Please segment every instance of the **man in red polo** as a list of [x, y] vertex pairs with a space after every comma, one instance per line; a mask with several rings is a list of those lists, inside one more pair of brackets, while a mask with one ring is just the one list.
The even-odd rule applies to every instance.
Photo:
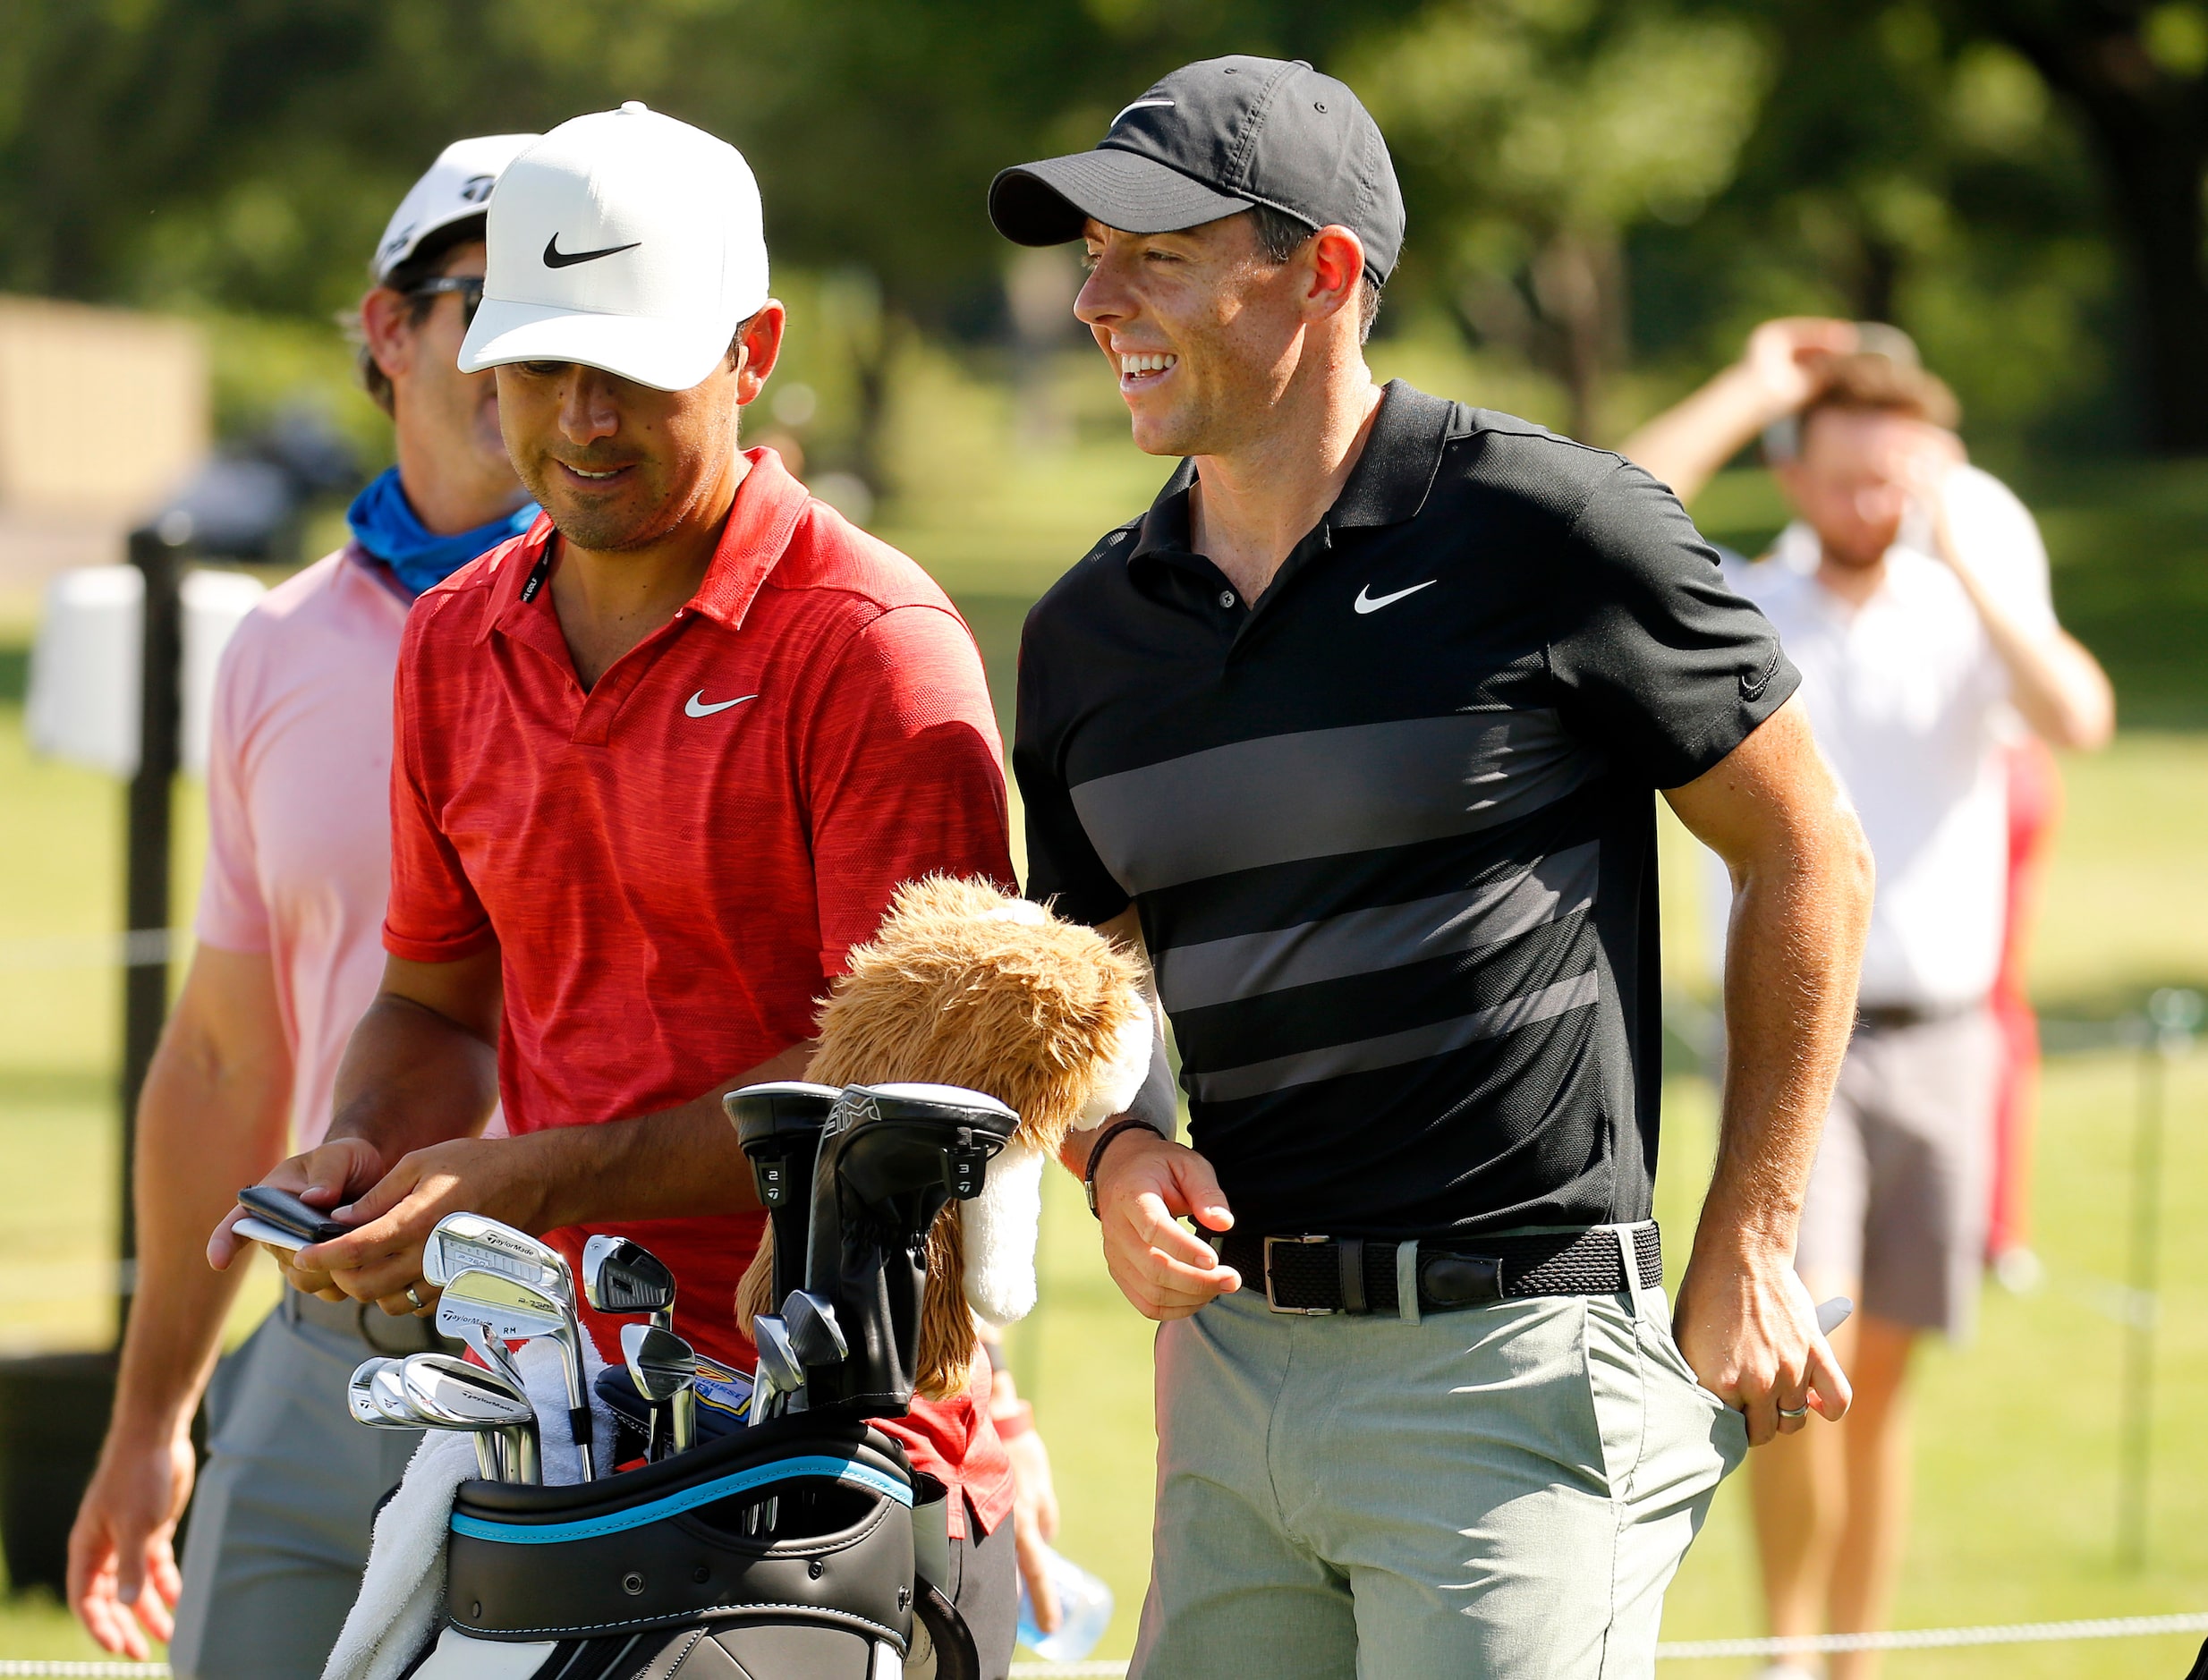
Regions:
[[[495, 367], [507, 451], [549, 516], [423, 598], [410, 623], [398, 671], [387, 972], [339, 1071], [329, 1141], [271, 1175], [357, 1229], [294, 1257], [295, 1285], [423, 1311], [422, 1241], [440, 1217], [467, 1208], [546, 1235], [574, 1258], [591, 1232], [612, 1229], [646, 1243], [676, 1270], [679, 1328], [708, 1355], [749, 1369], [731, 1299], [764, 1223], [719, 1097], [743, 1083], [803, 1073], [818, 998], [904, 880], [936, 870], [1012, 881], [999, 747], [975, 646], [947, 599], [917, 566], [809, 498], [769, 449], [739, 450], [736, 418], [773, 369], [785, 313], [769, 296], [757, 187], [733, 148], [633, 105], [564, 123], [514, 161], [491, 212], [484, 301], [460, 353], [464, 370]], [[1015, 1604], [1009, 1464], [988, 1417], [986, 1376], [971, 1393], [892, 1424], [919, 1467], [964, 1492], [951, 1506], [963, 1608], [993, 1674], [1009, 1666]], [[476, 1137], [496, 1099], [514, 1136]]]

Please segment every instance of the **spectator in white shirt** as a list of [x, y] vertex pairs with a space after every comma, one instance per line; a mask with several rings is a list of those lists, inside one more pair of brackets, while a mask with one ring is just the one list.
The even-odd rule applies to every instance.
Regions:
[[[1848, 323], [1796, 320], [1759, 327], [1742, 361], [1627, 442], [1625, 453], [1688, 496], [1758, 431], [1791, 417], [1791, 454], [1773, 469], [1797, 516], [1761, 564], [1728, 564], [1728, 580], [1770, 616], [1804, 679], [1801, 693], [1818, 740], [1860, 812], [1879, 878], [1861, 981], [1858, 1021], [1806, 1197], [1796, 1264], [1817, 1299], [1844, 1294], [1860, 1303], [1856, 1317], [1834, 1341], [1856, 1384], [1856, 1406], [1836, 1429], [1803, 1430], [1757, 1455], [1753, 1485], [1767, 1605], [1775, 1634], [1867, 1631], [1883, 1623], [1906, 1532], [1908, 1456], [1905, 1382], [1911, 1348], [1924, 1330], [1963, 1336], [1972, 1320], [1983, 1242], [1999, 1040], [1987, 1007], [2002, 947], [2008, 859], [2003, 744], [2022, 723], [2057, 748], [2093, 749], [2112, 731], [2112, 695], [2099, 666], [2055, 621], [2044, 550], [2032, 516], [2002, 484], [1964, 461], [1954, 398], [1896, 335], [1868, 353]], [[1846, 1653], [1831, 1662], [1832, 1680], [1865, 1680], [1876, 1654]], [[1791, 1680], [1807, 1671], [1781, 1663], [1767, 1680]]]

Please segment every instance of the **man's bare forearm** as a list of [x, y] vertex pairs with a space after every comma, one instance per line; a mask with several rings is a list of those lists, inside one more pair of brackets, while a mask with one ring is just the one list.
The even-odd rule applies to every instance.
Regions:
[[2090, 751], [2105, 745], [2113, 731], [2115, 713], [2112, 686], [2092, 654], [2059, 628], [2027, 632], [1959, 555], [1944, 516], [1936, 528], [1942, 554], [1974, 604], [1985, 632], [2009, 679], [2012, 701], [2031, 729], [2051, 746]]
[[721, 1109], [720, 1098], [739, 1084], [734, 1081], [690, 1104], [650, 1116], [595, 1125], [555, 1128], [511, 1141], [542, 1164], [535, 1172], [546, 1188], [542, 1227], [548, 1229], [582, 1224], [723, 1215], [758, 1208], [755, 1184], [735, 1131]]
[[1799, 703], [1791, 700], [1714, 770], [1669, 797], [1687, 826], [1726, 859], [1735, 888], [1728, 934], [1724, 995], [1727, 1054], [1718, 1156], [1696, 1239], [1697, 1253], [1714, 1244], [1790, 1254], [1825, 1110], [1852, 1030], [1856, 983], [1873, 894], [1872, 862], [1861, 826], [1816, 749]]
[[358, 1138], [373, 1144], [386, 1165], [416, 1149], [480, 1133], [497, 1100], [497, 1051], [481, 1034], [425, 1005], [386, 990], [373, 1001], [350, 1039], [335, 1082], [330, 1139]]
[[[222, 1329], [243, 1275], [241, 1269], [217, 1273], [206, 1261], [207, 1234], [234, 1203], [238, 1187], [259, 1181], [284, 1153], [291, 1071], [277, 1033], [271, 990], [266, 1043], [226, 1046], [203, 1026], [194, 997], [183, 1000], [152, 1060], [141, 1099], [136, 1148], [137, 1290], [117, 1379], [116, 1425], [146, 1440], [172, 1438], [188, 1425], [219, 1351]], [[196, 964], [251, 962], [203, 949]]]
[[1838, 836], [1829, 846], [1805, 847], [1790, 866], [1754, 870], [1737, 883], [1728, 937], [1724, 1002], [1728, 1048], [1718, 1157], [1703, 1218], [1703, 1233], [1721, 1237], [1729, 1233], [1790, 1253], [1828, 1101], [1852, 1030], [1858, 965], [1870, 892], [1854, 849]]
[[1619, 446], [1619, 453], [1670, 488], [1682, 504], [1690, 504], [1727, 462], [1773, 420], [1789, 411], [1771, 397], [1748, 367], [1737, 363], [1724, 369], [1682, 402], [1642, 426]]
[[1142, 988], [1151, 1011], [1153, 1036], [1151, 1062], [1142, 1087], [1123, 1115], [1109, 1116], [1092, 1129], [1070, 1129], [1059, 1150], [1060, 1163], [1076, 1176], [1085, 1176], [1090, 1153], [1104, 1129], [1124, 1117], [1140, 1120], [1170, 1141], [1178, 1134], [1178, 1104], [1164, 1035], [1164, 1015], [1138, 912], [1133, 905], [1098, 927], [1098, 932], [1134, 955], [1142, 963]]

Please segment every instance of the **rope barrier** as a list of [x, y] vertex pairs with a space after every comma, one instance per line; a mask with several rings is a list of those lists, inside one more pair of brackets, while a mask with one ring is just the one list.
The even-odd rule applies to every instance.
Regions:
[[[1660, 1661], [1738, 1658], [1761, 1658], [1870, 1650], [1910, 1650], [2145, 1637], [2208, 1633], [2208, 1612], [1827, 1635], [1799, 1639], [1747, 1638], [1659, 1643], [1655, 1655]], [[1127, 1673], [1125, 1661], [1068, 1663], [1015, 1663], [1010, 1671], [1015, 1680], [1115, 1680]]]
[[1741, 1657], [1764, 1657], [1865, 1650], [1906, 1650], [2143, 1637], [2208, 1632], [2208, 1612], [2170, 1615], [1829, 1635], [1788, 1640], [1771, 1638], [1682, 1642], [1658, 1645], [1658, 1660]]
[[[1751, 1638], [1667, 1642], [1657, 1646], [1657, 1660], [1748, 1658], [1871, 1650], [1908, 1650], [2145, 1637], [2208, 1633], [2208, 1611], [2164, 1615], [1813, 1636], [1803, 1639]], [[166, 1664], [111, 1661], [0, 1660], [0, 1680], [38, 1676], [168, 1676]], [[1119, 1680], [1128, 1670], [1125, 1660], [1066, 1663], [1023, 1662], [1012, 1665], [1013, 1680]]]

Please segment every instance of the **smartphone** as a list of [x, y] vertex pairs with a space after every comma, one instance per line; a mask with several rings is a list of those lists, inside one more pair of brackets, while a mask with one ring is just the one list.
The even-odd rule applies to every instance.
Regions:
[[232, 1233], [236, 1237], [294, 1252], [309, 1245], [309, 1240], [301, 1235], [276, 1226], [256, 1215], [250, 1215], [233, 1225]]
[[301, 1246], [328, 1241], [346, 1234], [352, 1228], [331, 1220], [324, 1211], [312, 1207], [289, 1192], [266, 1185], [253, 1185], [239, 1190], [237, 1202], [260, 1221], [301, 1237]]

